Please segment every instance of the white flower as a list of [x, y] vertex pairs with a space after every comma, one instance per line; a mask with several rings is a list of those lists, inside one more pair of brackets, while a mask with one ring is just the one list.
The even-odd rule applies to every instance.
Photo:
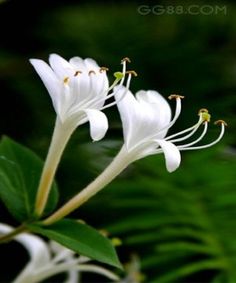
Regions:
[[104, 67], [99, 67], [93, 59], [89, 58], [84, 60], [79, 57], [74, 57], [67, 61], [57, 54], [51, 54], [49, 58], [50, 66], [42, 60], [36, 59], [30, 59], [31, 64], [32, 64], [49, 92], [55, 110], [62, 124], [66, 124], [66, 126], [74, 129], [78, 126], [88, 121], [90, 122], [90, 131], [92, 139], [97, 141], [103, 138], [108, 128], [108, 122], [106, 117], [102, 110], [115, 104], [114, 102], [104, 106], [106, 100], [114, 96], [114, 93], [107, 95], [119, 81], [124, 82], [124, 78], [126, 73], [126, 69], [125, 65], [127, 60], [122, 60], [123, 68], [123, 73], [116, 73], [117, 75], [116, 79], [110, 87], [106, 73], [108, 69]]
[[[181, 100], [183, 97], [179, 95], [170, 95], [169, 99], [176, 98], [176, 109], [173, 117], [171, 120], [171, 110], [168, 103], [158, 92], [150, 90], [148, 91], [139, 91], [135, 97], [130, 91], [126, 91], [125, 97], [123, 94], [125, 90], [121, 87], [115, 91], [115, 95], [123, 126], [124, 144], [113, 160], [103, 172], [92, 182], [58, 210], [44, 221], [45, 224], [51, 224], [61, 219], [80, 206], [101, 190], [117, 176], [128, 166], [134, 161], [149, 155], [164, 153], [167, 170], [171, 172], [175, 171], [179, 166], [181, 161], [180, 151], [187, 150], [193, 150], [206, 148], [212, 146], [221, 140], [224, 134], [226, 123], [222, 120], [215, 121], [215, 124], [221, 124], [221, 131], [218, 137], [212, 142], [208, 144], [198, 146], [194, 146], [204, 137], [207, 132], [210, 115], [207, 109], [201, 109], [199, 112], [199, 119], [196, 124], [178, 133], [167, 136], [167, 132], [174, 124], [178, 118], [181, 112]], [[204, 125], [203, 130], [199, 137], [193, 141], [183, 144], [178, 144], [194, 135], [202, 124]]]
[[[176, 98], [176, 110], [173, 118], [171, 121], [171, 110], [168, 103], [158, 92], [150, 90], [148, 91], [140, 91], [136, 93], [136, 98], [129, 90], [121, 101], [120, 97], [122, 94], [122, 88], [120, 88], [115, 95], [123, 126], [123, 131], [125, 144], [122, 150], [125, 151], [130, 158], [130, 162], [134, 161], [149, 155], [164, 153], [167, 169], [170, 173], [179, 167], [181, 160], [180, 150], [191, 150], [205, 148], [216, 144], [223, 136], [226, 123], [221, 120], [216, 122], [221, 124], [221, 132], [219, 136], [216, 140], [209, 144], [201, 146], [193, 146], [201, 140], [205, 135], [207, 131], [210, 115], [206, 109], [201, 109], [199, 113], [199, 121], [193, 126], [178, 133], [166, 137], [169, 128], [171, 128], [179, 116], [181, 111], [181, 100], [182, 96], [176, 95], [170, 95], [170, 99]], [[189, 138], [197, 131], [201, 124], [204, 124], [204, 128], [202, 134], [195, 140], [186, 144], [178, 145], [178, 143]]]
[[[123, 66], [122, 72], [117, 72], [113, 75], [117, 78], [109, 88], [106, 72], [107, 68], [98, 66], [96, 62], [92, 59], [88, 58], [84, 60], [79, 57], [74, 57], [67, 61], [56, 54], [51, 54], [49, 58], [50, 66], [42, 60], [36, 59], [31, 59], [30, 61], [45, 85], [51, 97], [57, 116], [53, 134], [50, 146], [41, 177], [36, 199], [35, 213], [38, 217], [42, 215], [47, 201], [56, 170], [65, 147], [76, 127], [88, 121], [90, 122], [90, 134], [93, 140], [97, 141], [103, 138], [108, 128], [108, 123], [107, 118], [101, 110], [109, 107], [115, 105], [117, 101], [110, 102], [109, 104], [104, 105], [107, 100], [115, 96], [115, 92], [109, 93], [117, 85], [117, 90], [123, 87], [120, 93], [120, 100], [125, 96], [130, 84], [132, 74], [136, 74], [132, 71], [126, 71], [126, 63], [130, 61], [129, 58], [124, 58], [121, 62]], [[126, 73], [128, 76], [125, 88], [123, 84], [126, 78]]]
[[[116, 274], [102, 267], [92, 264], [87, 264], [90, 260], [89, 258], [82, 256], [78, 256], [72, 251], [54, 242], [47, 243], [37, 236], [26, 233], [22, 233], [22, 234], [15, 237], [15, 240], [22, 244], [26, 249], [30, 256], [30, 260], [24, 268], [13, 282], [14, 283], [35, 283], [40, 282], [57, 274], [62, 273], [67, 273], [67, 280], [63, 283], [76, 283], [80, 282], [79, 280], [81, 272], [92, 272], [100, 274], [112, 280], [112, 281], [116, 281], [120, 278]], [[13, 228], [5, 224], [0, 223], [0, 234], [5, 234], [11, 232]]]

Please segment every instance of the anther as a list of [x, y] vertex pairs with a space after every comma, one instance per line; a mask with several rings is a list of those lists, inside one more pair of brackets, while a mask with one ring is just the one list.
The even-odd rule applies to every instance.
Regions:
[[209, 112], [208, 109], [205, 108], [201, 108], [198, 113], [199, 116], [201, 113], [208, 113]]
[[99, 73], [100, 72], [101, 74], [104, 70], [105, 72], [109, 70], [109, 68], [105, 67], [100, 67]]
[[121, 60], [121, 64], [122, 63], [126, 62], [131, 63], [131, 61], [129, 57], [125, 57]]
[[198, 114], [201, 118], [203, 123], [208, 122], [210, 122], [211, 116], [208, 111], [207, 109], [203, 108], [199, 110]]
[[94, 74], [96, 74], [94, 70], [90, 70], [88, 73], [89, 75]]
[[169, 101], [170, 100], [180, 98], [180, 99], [184, 99], [186, 97], [176, 94], [172, 94], [168, 96]]
[[218, 120], [213, 123], [216, 125], [221, 124], [222, 125], [223, 123], [224, 126], [228, 126], [226, 122], [223, 120]]
[[130, 74], [134, 76], [135, 77], [139, 76], [138, 75], [134, 70], [130, 70], [125, 72], [127, 73], [125, 74]]
[[75, 76], [79, 76], [77, 75], [82, 74], [82, 72], [80, 71], [76, 71], [74, 75]]
[[69, 77], [65, 77], [63, 81], [65, 83], [63, 84], [68, 84], [69, 80]]

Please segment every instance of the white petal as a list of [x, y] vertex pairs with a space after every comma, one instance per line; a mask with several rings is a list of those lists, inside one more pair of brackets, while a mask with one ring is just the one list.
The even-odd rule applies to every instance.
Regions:
[[118, 102], [117, 104], [121, 117], [123, 125], [124, 135], [125, 142], [128, 150], [132, 150], [134, 147], [139, 146], [143, 143], [148, 141], [149, 139], [153, 140], [153, 138], [162, 138], [166, 135], [166, 131], [158, 132], [169, 123], [171, 118], [171, 112], [170, 107], [166, 100], [158, 93], [154, 91], [139, 91], [136, 95], [136, 100], [130, 91], [127, 92], [123, 99], [121, 99], [123, 93], [125, 88], [123, 87], [118, 90], [115, 96]]
[[93, 70], [96, 72], [100, 71], [99, 70], [99, 67], [95, 60], [94, 60], [90, 58], [86, 58], [84, 61], [86, 67], [88, 71]]
[[83, 59], [77, 56], [72, 58], [69, 61], [70, 64], [74, 67], [76, 71], [79, 71], [86, 72], [87, 70], [85, 63]]
[[75, 104], [79, 104], [82, 107], [85, 103], [91, 99], [90, 92], [91, 94], [91, 89], [90, 76], [86, 73], [88, 72], [82, 72], [84, 73], [77, 75], [79, 76], [73, 77], [71, 79], [71, 88], [73, 99]]
[[42, 60], [36, 59], [30, 59], [30, 62], [33, 66], [43, 82], [49, 93], [53, 101], [54, 101], [59, 98], [58, 97], [60, 93], [60, 88], [58, 80], [55, 74], [51, 68], [50, 69], [49, 65]]
[[[34, 273], [40, 268], [45, 266], [49, 267], [48, 266], [50, 263], [50, 253], [47, 244], [40, 238], [34, 235], [32, 235], [27, 233], [23, 233], [17, 236], [16, 236], [14, 240], [15, 240], [22, 244], [27, 250], [30, 256], [30, 260], [29, 262], [17, 277], [14, 281], [14, 283], [19, 283], [28, 282], [29, 278], [33, 277]], [[9, 226], [4, 224], [0, 224], [0, 234], [5, 234], [10, 232], [14, 229], [13, 228]]]
[[159, 144], [163, 151], [165, 157], [166, 167], [169, 172], [173, 172], [174, 171], [179, 167], [181, 161], [181, 157], [180, 152], [176, 146], [170, 142], [163, 140], [156, 140], [157, 144]]
[[96, 74], [92, 73], [89, 75], [91, 84], [91, 92], [90, 96], [92, 97], [96, 97], [101, 96], [99, 97], [104, 97], [104, 101], [100, 100], [102, 101], [97, 105], [95, 103], [95, 108], [100, 108], [104, 105], [105, 99], [109, 85], [109, 82], [105, 71], [100, 72], [100, 69], [98, 65], [93, 59], [89, 58], [88, 58], [84, 60], [88, 72], [92, 70], [94, 70]]
[[[159, 131], [170, 123], [171, 117], [171, 109], [168, 103], [164, 97], [159, 93], [156, 91], [151, 90], [145, 91], [142, 90], [136, 93], [136, 97], [138, 101], [141, 105], [148, 105], [148, 106], [153, 114], [152, 116], [153, 118], [153, 122], [155, 126], [155, 133]], [[166, 131], [162, 131], [159, 135], [157, 133], [156, 138], [160, 139], [166, 136], [167, 130]]]
[[83, 110], [86, 114], [88, 118], [90, 125], [90, 134], [93, 140], [96, 141], [101, 140], [105, 135], [108, 129], [108, 121], [106, 115], [102, 112], [98, 110], [92, 109], [87, 109]]
[[92, 87], [90, 81], [90, 77], [88, 73], [89, 71], [87, 67], [86, 68], [85, 60], [79, 57], [74, 57], [69, 60], [69, 62], [76, 72], [77, 71], [83, 72], [76, 76], [72, 76], [71, 81], [72, 79], [71, 85], [74, 98], [74, 102], [79, 104], [81, 106], [83, 105], [91, 99], [91, 95], [90, 94], [92, 90]]
[[133, 148], [131, 147], [135, 145], [134, 135], [136, 126], [139, 122], [140, 115], [139, 107], [138, 103], [132, 93], [124, 87], [117, 86], [114, 90], [115, 94], [115, 98], [117, 102], [117, 106], [119, 111], [122, 122], [123, 127], [123, 131], [125, 143], [128, 149]]
[[51, 54], [49, 57], [49, 62], [52, 68], [56, 74], [59, 80], [61, 80], [63, 83], [63, 80], [67, 77], [73, 76], [75, 72], [75, 70], [71, 64], [63, 58], [60, 56], [56, 54]]

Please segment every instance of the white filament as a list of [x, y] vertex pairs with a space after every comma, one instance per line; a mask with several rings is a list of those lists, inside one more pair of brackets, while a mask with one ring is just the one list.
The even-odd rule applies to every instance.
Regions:
[[202, 133], [199, 137], [200, 138], [198, 138], [194, 141], [190, 143], [178, 146], [179, 149], [192, 146], [193, 145], [197, 143], [201, 140], [203, 139], [203, 138], [206, 134], [208, 126], [208, 122], [205, 122], [204, 125], [204, 129]]
[[225, 126], [223, 122], [221, 125], [221, 131], [217, 139], [214, 141], [208, 144], [196, 147], [190, 147], [184, 148], [180, 148], [181, 152], [183, 150], [194, 150], [207, 148], [212, 146], [219, 142], [222, 138], [224, 134], [225, 130]]

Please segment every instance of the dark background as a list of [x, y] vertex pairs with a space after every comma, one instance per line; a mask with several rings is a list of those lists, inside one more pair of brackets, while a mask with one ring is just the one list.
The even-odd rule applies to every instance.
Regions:
[[[236, 6], [233, 1], [132, 1], [40, 1], [1, 1], [0, 8], [1, 42], [0, 55], [0, 69], [1, 89], [0, 132], [27, 146], [45, 158], [54, 124], [55, 115], [48, 93], [29, 62], [29, 58], [39, 58], [47, 61], [50, 53], [57, 53], [67, 59], [74, 56], [94, 58], [100, 65], [109, 67], [111, 80], [113, 72], [120, 70], [120, 60], [126, 56], [131, 58], [130, 68], [137, 71], [139, 77], [132, 79], [131, 88], [133, 92], [142, 89], [156, 89], [166, 97], [172, 93], [178, 93], [185, 96], [182, 115], [174, 127], [173, 133], [196, 122], [198, 108], [208, 108], [212, 116], [212, 120], [225, 119], [229, 125], [223, 141], [212, 149], [194, 152], [184, 152], [181, 168], [173, 174], [166, 173], [162, 156], [149, 157], [134, 164], [105, 190], [73, 215], [86, 221], [97, 228], [107, 228], [111, 235], [121, 237], [123, 244], [118, 250], [122, 262], [130, 261], [133, 253], [141, 260], [141, 271], [145, 276], [145, 282], [236, 282], [235, 267], [235, 236], [236, 230], [235, 215], [236, 193], [234, 173], [235, 169], [235, 139], [236, 123], [235, 115], [236, 100], [235, 96], [236, 84]], [[106, 110], [110, 125], [109, 131], [103, 141], [91, 144], [87, 123], [77, 130], [69, 144], [63, 157], [57, 176], [62, 203], [92, 180], [108, 163], [115, 154], [122, 143], [122, 129], [117, 110], [114, 108]], [[1, 270], [0, 278], [3, 282], [9, 279], [19, 267], [23, 251], [18, 247], [19, 253], [14, 255], [15, 261], [10, 274]], [[156, 5], [160, 5], [164, 11], [160, 16], [153, 10], [146, 15], [139, 13], [140, 5], [147, 5], [152, 10]], [[17, 225], [2, 205], [1, 204], [1, 222]], [[208, 241], [203, 252], [199, 246], [194, 248], [194, 244], [200, 244], [199, 232], [209, 236], [212, 241]], [[219, 129], [212, 123], [205, 143], [217, 137]], [[201, 11], [196, 15], [178, 9], [187, 10], [190, 5], [197, 5]], [[226, 264], [203, 264], [196, 267], [197, 263], [216, 258]], [[11, 254], [5, 258], [7, 247], [0, 255], [6, 259], [6, 266], [12, 264]], [[185, 214], [191, 215], [192, 223], [183, 221]], [[207, 14], [207, 8], [203, 9], [205, 4], [214, 10]], [[221, 10], [216, 11], [217, 7], [225, 7], [225, 13]], [[161, 279], [165, 276], [172, 274], [173, 278]], [[95, 279], [85, 279], [94, 281], [104, 280], [99, 277]], [[170, 6], [174, 7], [174, 12], [168, 10]], [[221, 252], [208, 252], [217, 250], [216, 245]]]

